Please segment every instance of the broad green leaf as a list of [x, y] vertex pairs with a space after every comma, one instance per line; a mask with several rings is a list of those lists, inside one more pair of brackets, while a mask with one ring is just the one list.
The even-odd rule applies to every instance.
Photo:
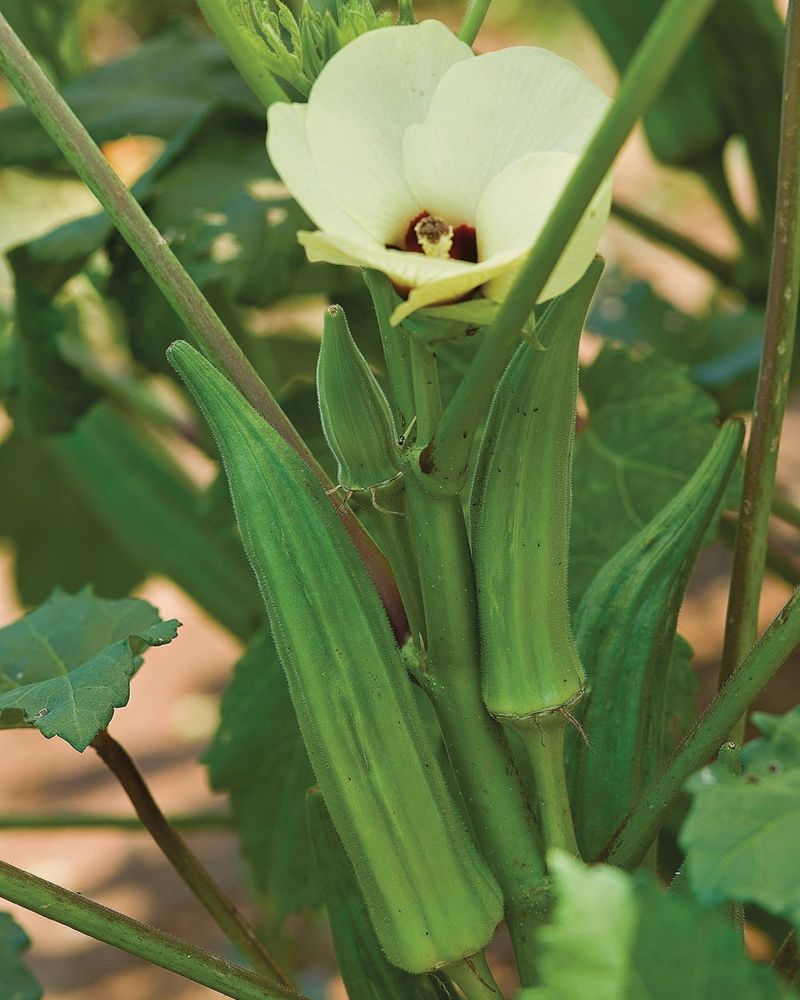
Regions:
[[337, 963], [350, 1000], [448, 1000], [452, 995], [445, 985], [432, 976], [415, 976], [398, 969], [387, 961], [373, 929], [354, 871], [326, 808], [321, 793], [315, 789], [308, 796], [308, 819], [316, 866], [321, 884], [334, 942]]
[[[288, 295], [325, 288], [329, 268], [312, 269], [296, 239], [296, 231], [308, 223], [267, 160], [263, 118], [255, 122], [248, 114], [225, 109], [210, 115], [197, 130], [182, 157], [163, 176], [147, 205], [150, 217], [199, 286], [210, 299], [234, 334], [244, 341], [245, 320], [237, 306], [267, 306]], [[113, 272], [108, 291], [120, 300], [129, 326], [133, 352], [153, 368], [164, 368], [163, 352], [171, 341], [186, 334], [174, 312], [133, 255], [118, 239], [112, 242]], [[272, 389], [276, 390], [268, 368], [264, 371]], [[263, 352], [265, 345], [261, 340], [256, 346]]]
[[687, 367], [690, 378], [714, 397], [725, 415], [750, 408], [760, 361], [764, 322], [763, 310], [752, 307], [734, 309], [718, 304], [712, 305], [706, 313], [698, 316], [686, 314], [657, 294], [647, 282], [631, 279], [618, 270], [611, 272], [601, 285], [589, 321], [590, 328], [608, 338], [635, 348], [649, 345], [661, 355]]
[[684, 899], [666, 895], [650, 877], [634, 878], [607, 865], [589, 868], [557, 851], [550, 856], [549, 865], [556, 882], [557, 901], [553, 922], [540, 930], [537, 941], [538, 966], [542, 985], [522, 993], [524, 1000], [742, 1000], [778, 1000], [786, 995], [776, 977], [744, 956], [740, 939], [722, 916]]
[[606, 346], [593, 364], [582, 372], [580, 387], [589, 409], [589, 421], [576, 437], [573, 471], [573, 517], [570, 572], [571, 598], [574, 606], [602, 565], [657, 514], [686, 483], [712, 445], [717, 432], [715, 403], [691, 381], [683, 368], [653, 353], [639, 355], [615, 346]]
[[[217, 105], [246, 109], [263, 124], [262, 109], [230, 62], [219, 44], [193, 29], [179, 27], [164, 33], [129, 56], [86, 73], [65, 85], [61, 93], [96, 141], [100, 143], [133, 134], [170, 139], [188, 123]], [[31, 113], [21, 105], [0, 112], [0, 165], [49, 167], [62, 164], [61, 155]]]
[[[69, 282], [86, 267], [92, 256], [108, 242], [115, 230], [104, 211], [68, 221], [42, 236], [17, 245], [7, 254], [14, 278], [14, 362], [5, 398], [18, 427], [37, 432], [59, 433], [68, 430], [102, 393], [64, 354], [65, 337], [91, 354], [98, 354], [108, 347], [119, 352], [118, 318], [104, 302], [100, 291], [105, 281], [91, 268], [91, 280]], [[133, 184], [132, 193], [141, 201], [146, 199], [156, 181], [183, 153], [200, 123], [196, 120], [181, 130], [147, 171]]]
[[131, 678], [142, 664], [142, 656], [148, 647], [166, 644], [177, 636], [178, 621], [162, 621], [156, 609], [144, 601], [133, 599], [107, 601], [94, 597], [88, 589], [72, 596], [57, 590], [48, 601], [19, 620], [0, 630], [0, 729], [34, 727], [49, 739], [57, 735], [82, 752], [110, 721], [115, 710], [128, 702]]
[[[43, 602], [57, 585], [71, 592], [91, 583], [99, 595], [109, 598], [124, 597], [151, 569], [140, 551], [132, 551], [118, 528], [103, 519], [65, 468], [57, 452], [73, 435], [59, 440], [13, 433], [0, 446], [0, 467], [2, 471], [2, 488], [0, 492], [0, 538], [13, 549], [16, 590], [21, 602], [28, 606]], [[75, 433], [76, 447], [91, 454], [93, 448], [76, 442], [84, 441], [82, 431]], [[81, 474], [88, 473], [90, 466], [80, 466]]]
[[741, 755], [741, 773], [736, 773], [722, 762], [707, 766], [692, 778], [687, 786], [693, 797], [690, 811], [680, 834], [680, 842], [687, 855], [687, 869], [694, 893], [702, 902], [711, 904], [730, 899], [754, 903], [773, 914], [789, 920], [800, 930], [800, 854], [797, 845], [800, 822], [800, 708], [781, 717], [756, 714], [753, 719], [763, 736], [745, 746]]
[[268, 897], [276, 923], [295, 910], [318, 905], [320, 897], [309, 840], [305, 806], [306, 792], [315, 782], [291, 702], [285, 677], [271, 637], [266, 632], [253, 641], [235, 667], [234, 675], [222, 699], [220, 725], [205, 760], [213, 789], [228, 793], [245, 857], [257, 889]]
[[[143, 561], [147, 567], [170, 577], [223, 625], [242, 638], [251, 635], [263, 618], [259, 594], [237, 537], [221, 535], [203, 524], [203, 495], [172, 458], [142, 427], [123, 418], [112, 408], [95, 407], [71, 434], [53, 439], [52, 448], [61, 467], [90, 507], [132, 560]], [[229, 500], [228, 515], [232, 518]]]
[[78, 19], [78, 0], [38, 0], [34, 4], [23, 0], [3, 0], [3, 13], [26, 46], [49, 73], [58, 80], [63, 80], [80, 71], [84, 65]]
[[43, 991], [25, 965], [23, 959], [23, 953], [28, 949], [30, 942], [25, 932], [14, 921], [9, 913], [0, 912], [0, 996], [5, 1000], [40, 1000]]

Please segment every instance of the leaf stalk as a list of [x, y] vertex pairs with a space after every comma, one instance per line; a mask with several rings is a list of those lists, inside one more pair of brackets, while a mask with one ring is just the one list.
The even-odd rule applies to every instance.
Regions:
[[[750, 438], [747, 451], [727, 614], [725, 637], [720, 674], [720, 686], [725, 685], [753, 646], [757, 635], [760, 596], [767, 555], [769, 518], [772, 507], [780, 437], [787, 401], [800, 294], [800, 72], [800, 14], [793, 0], [788, 9], [786, 52], [778, 175], [778, 193], [765, 323], [765, 334]], [[733, 728], [732, 739], [741, 743], [748, 705], [744, 705], [742, 717]]]

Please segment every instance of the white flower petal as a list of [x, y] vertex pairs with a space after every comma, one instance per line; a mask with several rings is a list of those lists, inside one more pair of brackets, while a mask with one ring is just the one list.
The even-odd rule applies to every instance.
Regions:
[[307, 115], [307, 136], [318, 174], [341, 208], [381, 244], [396, 242], [404, 236], [409, 220], [427, 205], [418, 203], [403, 174], [402, 138], [408, 126], [423, 121], [436, 87], [448, 69], [462, 60], [474, 61], [472, 50], [438, 21], [426, 21], [416, 25], [371, 30], [348, 44], [326, 65], [311, 90]]
[[305, 248], [308, 259], [312, 262], [323, 261], [329, 263], [365, 267], [381, 271], [399, 286], [412, 287], [422, 283], [448, 279], [476, 266], [467, 262], [445, 258], [440, 258], [386, 248], [374, 241], [355, 241], [339, 235], [322, 232], [306, 232], [300, 231], [297, 239]]
[[[488, 186], [479, 206], [477, 231], [480, 256], [485, 259], [514, 249], [525, 256], [536, 241], [578, 161], [578, 157], [568, 153], [550, 151], [529, 154], [507, 167]], [[541, 303], [564, 292], [579, 280], [594, 257], [599, 240], [609, 215], [612, 195], [612, 182], [610, 173], [595, 196], [570, 240], [539, 299]], [[517, 268], [506, 271], [489, 282], [484, 290], [486, 296], [499, 301], [505, 298], [515, 277]]]
[[419, 204], [454, 225], [465, 223], [475, 225], [479, 201], [487, 185], [501, 170], [528, 153], [549, 149], [581, 154], [611, 101], [575, 64], [545, 50], [531, 47], [517, 47], [489, 53], [451, 67], [439, 83], [424, 121], [407, 129], [404, 140], [405, 174]]
[[365, 238], [364, 231], [354, 220], [338, 207], [331, 194], [326, 188], [315, 168], [307, 138], [306, 128], [307, 106], [303, 104], [291, 104], [284, 102], [275, 102], [268, 110], [267, 150], [272, 163], [293, 197], [316, 225], [323, 229], [339, 232], [353, 239]]

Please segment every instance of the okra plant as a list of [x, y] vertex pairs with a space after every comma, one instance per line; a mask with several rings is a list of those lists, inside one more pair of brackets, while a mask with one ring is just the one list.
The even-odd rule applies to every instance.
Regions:
[[[800, 288], [800, 14], [791, 0], [785, 20], [769, 0], [578, 0], [622, 75], [610, 96], [570, 59], [527, 45], [485, 51], [479, 34], [490, 0], [470, 0], [456, 31], [401, 0], [396, 11], [364, 1], [203, 0], [168, 29], [157, 3], [131, 14], [148, 40], [127, 58], [90, 69], [76, 18], [85, 4], [11, 2], [0, 13], [0, 67], [9, 84], [9, 106], [0, 113], [0, 181], [7, 277], [0, 289], [0, 374], [10, 429], [1, 445], [0, 533], [14, 545], [17, 594], [30, 612], [0, 631], [0, 729], [32, 729], [98, 755], [124, 788], [140, 821], [225, 936], [224, 959], [0, 861], [0, 898], [52, 919], [236, 1000], [319, 996], [303, 968], [289, 964], [279, 926], [290, 913], [326, 908], [340, 975], [351, 1000], [520, 997], [524, 1000], [793, 997], [800, 978], [800, 705], [774, 717], [750, 709], [800, 641], [800, 570], [767, 534], [771, 516], [800, 529], [800, 510], [775, 487], [778, 446], [789, 394]], [[167, 575], [242, 644], [204, 762], [213, 788], [225, 795], [264, 920], [254, 928], [197, 860], [108, 726], [133, 693], [130, 683], [151, 648], [179, 641], [179, 623], [129, 593], [150, 573]], [[614, 161], [641, 117], [654, 157], [703, 181], [739, 240], [736, 259], [723, 259], [614, 190]], [[718, 692], [698, 716], [691, 648], [678, 631], [679, 612], [700, 550], [720, 537], [734, 550]], [[597, 255], [609, 214], [709, 272], [721, 290], [703, 315], [684, 315]], [[25, 962], [26, 934], [9, 914], [0, 914], [0, 999], [31, 1000], [43, 994]], [[159, 152], [129, 191], [97, 146], [131, 133], [160, 139]], [[782, 613], [759, 635], [759, 598], [768, 572], [790, 586]], [[732, 193], [723, 153], [736, 145], [756, 192], [752, 212]], [[321, 316], [317, 334], [286, 327], [287, 301], [308, 296]], [[514, 982], [496, 981], [493, 944], [504, 925], [513, 951]], [[201, 489], [181, 462], [187, 447], [216, 463], [217, 477]], [[742, 928], [767, 935], [769, 960], [748, 956]], [[23, 819], [4, 807], [0, 826], [61, 824], [59, 816]], [[606, 342], [591, 363], [579, 355], [585, 330]], [[100, 203], [100, 212], [64, 172], [65, 160]]]

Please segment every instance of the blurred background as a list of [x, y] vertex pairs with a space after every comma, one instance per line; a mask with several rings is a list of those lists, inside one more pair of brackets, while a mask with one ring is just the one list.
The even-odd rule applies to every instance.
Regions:
[[[693, 240], [725, 268], [699, 265], [618, 215], [611, 220], [601, 246], [609, 269], [582, 348], [584, 363], [591, 364], [605, 338], [654, 349], [683, 366], [724, 412], [745, 412], [754, 384], [768, 256], [755, 221], [766, 202], [751, 168], [753, 151], [740, 136], [725, 140], [723, 158], [733, 215], [695, 162], [657, 162], [641, 128], [624, 149], [614, 178], [617, 202]], [[80, 0], [24, 5], [0, 0], [0, 6], [73, 101], [119, 174], [131, 185], [157, 163], [180, 128], [197, 115], [211, 115], [214, 88], [235, 89], [217, 54], [196, 45], [206, 28], [190, 0]], [[269, 923], [269, 905], [257, 911], [234, 831], [225, 828], [226, 797], [212, 792], [201, 759], [218, 727], [220, 698], [243, 647], [244, 626], [215, 620], [194, 593], [147, 555], [128, 575], [133, 592], [184, 623], [178, 642], [150, 653], [134, 684], [129, 708], [117, 712], [110, 730], [133, 755], [167, 814], [217, 814], [218, 828], [186, 833], [194, 850], [245, 910]], [[48, 743], [35, 731], [1, 732], [0, 857], [135, 917], [224, 952], [219, 933], [144, 833], [127, 830], [33, 830], [19, 815], [66, 811], [131, 816], [130, 805], [90, 749], [81, 756], [56, 739]], [[230, 320], [230, 284], [251, 353], [280, 370], [286, 406], [303, 420], [309, 387], [297, 373], [310, 369], [321, 324], [321, 307], [342, 275], [311, 283], [290, 240], [297, 220], [277, 181], [262, 178], [259, 192], [270, 228], [287, 234], [279, 245], [215, 230], [214, 213], [236, 213], [236, 187], [221, 207], [215, 200], [229, 180], [212, 166], [237, 155], [238, 89], [219, 133], [201, 135], [206, 174], [202, 184], [188, 172], [157, 174], [150, 192], [152, 216], [176, 248], [182, 244], [211, 299]], [[194, 419], [163, 376], [156, 355], [174, 336], [166, 308], [118, 241], [107, 233], [97, 274], [115, 284], [113, 310], [97, 300], [100, 278], [85, 269], [62, 290], [80, 333], [61, 342], [62, 357], [84, 380], [79, 390], [60, 374], [17, 393], [14, 418], [37, 424], [37, 392], [55, 392], [64, 397], [63, 426], [33, 429], [59, 435], [72, 426], [80, 392], [108, 393], [123, 405], [136, 386], [116, 341], [117, 309], [128, 325], [143, 324], [153, 334], [135, 360], [149, 369], [150, 401], [171, 433]], [[69, 546], [82, 548], [102, 589], [118, 590], [116, 554], [101, 528], [74, 513], [74, 498], [35, 473], [48, 457], [10, 447], [12, 421], [0, 411], [0, 610], [0, 626], [12, 621], [50, 590], [43, 566]], [[95, 209], [92, 197], [44, 145], [8, 87], [0, 86], [0, 104], [14, 113], [0, 117], [0, 252], [27, 243]], [[22, 910], [10, 908], [33, 942], [27, 961], [52, 1000], [116, 997], [126, 1000], [201, 1000], [211, 993]], [[573, 60], [611, 94], [619, 74], [582, 7], [566, 0], [495, 0], [478, 45], [481, 52], [510, 45], [542, 45]], [[698, 705], [713, 691], [721, 647], [732, 527], [701, 557], [679, 627], [694, 649]], [[299, 969], [302, 988], [319, 1000], [342, 1000], [324, 918], [310, 911], [288, 915], [277, 931], [283, 956]], [[0, 364], [7, 364], [23, 286], [35, 304], [48, 279], [17, 261], [0, 261]], [[765, 622], [775, 615], [800, 573], [798, 530], [776, 521], [772, 561], [761, 609]], [[800, 505], [800, 408], [793, 398], [781, 448], [779, 480], [783, 496]], [[200, 489], [213, 488], [216, 467], [191, 441], [178, 443], [173, 433], [169, 443], [185, 474]], [[781, 712], [800, 701], [796, 658], [764, 693], [760, 707]], [[152, 45], [166, 46], [149, 61], [131, 63], [126, 83], [96, 75], [95, 69], [151, 50]], [[458, 25], [463, 5], [418, 2], [416, 14]], [[767, 955], [772, 946], [766, 931], [751, 927], [748, 940], [754, 955]], [[255, 273], [234, 270], [249, 246], [266, 256]], [[252, 290], [278, 269], [277, 289], [267, 298]], [[107, 362], [97, 371], [84, 353], [87, 340]], [[46, 532], [40, 519], [55, 512], [61, 520]], [[502, 940], [494, 954], [501, 976], [505, 958]], [[65, 569], [65, 587], [83, 582]], [[197, 60], [211, 59], [207, 74]]]

